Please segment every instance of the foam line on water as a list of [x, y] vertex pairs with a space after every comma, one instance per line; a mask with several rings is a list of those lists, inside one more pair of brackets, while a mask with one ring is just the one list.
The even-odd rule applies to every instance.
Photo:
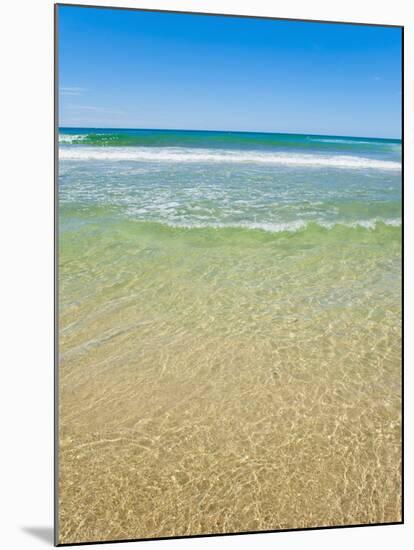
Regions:
[[87, 160], [104, 161], [168, 162], [173, 163], [244, 163], [265, 164], [298, 167], [302, 166], [311, 167], [329, 167], [343, 169], [360, 169], [401, 170], [400, 162], [354, 156], [274, 153], [258, 151], [233, 151], [214, 149], [180, 148], [176, 147], [124, 147], [105, 149], [98, 147], [81, 147], [61, 147], [59, 153], [60, 160], [89, 161]]
[[[355, 140], [343, 138], [312, 138], [310, 141], [314, 142], [329, 143], [353, 144], [357, 144], [358, 145], [363, 144], [367, 144], [372, 145], [372, 141], [362, 140]], [[376, 145], [382, 145], [382, 143], [380, 143], [376, 142]], [[388, 143], [384, 143], [384, 145], [389, 145]]]
[[88, 136], [87, 135], [73, 134], [59, 134], [59, 140], [58, 138], [59, 143], [68, 144], [70, 144], [76, 141], [81, 141], [85, 140]]
[[237, 223], [203, 223], [197, 222], [191, 223], [186, 223], [172, 222], [164, 220], [137, 220], [142, 222], [157, 223], [170, 227], [180, 229], [233, 229], [260, 230], [272, 233], [280, 233], [287, 232], [294, 233], [308, 229], [313, 226], [322, 229], [331, 230], [339, 227], [354, 228], [352, 229], [363, 228], [369, 230], [375, 230], [379, 224], [394, 227], [401, 227], [401, 219], [386, 219], [374, 218], [367, 220], [357, 220], [353, 222], [330, 222], [319, 220], [311, 222], [300, 220], [289, 222], [274, 223], [270, 222], [254, 223], [255, 222]]

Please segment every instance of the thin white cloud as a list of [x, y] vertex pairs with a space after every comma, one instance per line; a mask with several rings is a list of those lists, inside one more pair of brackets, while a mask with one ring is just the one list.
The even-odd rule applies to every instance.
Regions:
[[116, 115], [125, 115], [126, 113], [125, 111], [108, 109], [103, 107], [83, 105], [68, 105], [67, 108], [72, 111], [103, 114]]
[[87, 89], [80, 87], [62, 87], [61, 86], [60, 91], [62, 95], [73, 96], [79, 96], [83, 94], [83, 93], [87, 91]]

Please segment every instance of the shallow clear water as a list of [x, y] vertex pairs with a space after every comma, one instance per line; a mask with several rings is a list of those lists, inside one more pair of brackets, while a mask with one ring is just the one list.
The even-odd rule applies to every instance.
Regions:
[[147, 537], [396, 521], [400, 520], [401, 284], [401, 142], [356, 138], [247, 133], [60, 129], [59, 176], [60, 512], [61, 542]]

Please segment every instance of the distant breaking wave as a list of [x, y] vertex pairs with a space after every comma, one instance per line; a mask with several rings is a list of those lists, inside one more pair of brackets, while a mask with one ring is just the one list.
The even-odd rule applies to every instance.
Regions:
[[[329, 167], [343, 169], [372, 169], [397, 171], [401, 169], [401, 163], [396, 161], [375, 159], [356, 156], [303, 154], [291, 153], [291, 154], [256, 151], [228, 150], [170, 147], [114, 147], [109, 149], [81, 146], [83, 147], [61, 147], [59, 153], [60, 160], [68, 160], [85, 161], [89, 160], [104, 161], [168, 162], [174, 163], [249, 163], [288, 166]], [[72, 139], [80, 136], [67, 136]]]
[[[332, 143], [353, 144], [359, 145], [363, 144], [373, 144], [371, 143], [373, 142], [360, 139], [361, 140], [355, 140], [343, 138], [312, 138], [311, 141], [317, 142], [328, 143]], [[385, 145], [390, 145], [387, 143], [385, 143]]]
[[59, 134], [59, 143], [71, 144], [79, 141], [83, 141], [88, 137], [87, 135], [73, 134]]

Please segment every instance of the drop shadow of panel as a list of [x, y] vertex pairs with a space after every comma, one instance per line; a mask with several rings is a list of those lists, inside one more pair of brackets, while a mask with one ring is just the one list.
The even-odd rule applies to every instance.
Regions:
[[22, 527], [22, 531], [42, 541], [47, 543], [51, 546], [53, 546], [54, 540], [54, 532], [53, 527], [41, 527], [37, 526], [35, 527]]

